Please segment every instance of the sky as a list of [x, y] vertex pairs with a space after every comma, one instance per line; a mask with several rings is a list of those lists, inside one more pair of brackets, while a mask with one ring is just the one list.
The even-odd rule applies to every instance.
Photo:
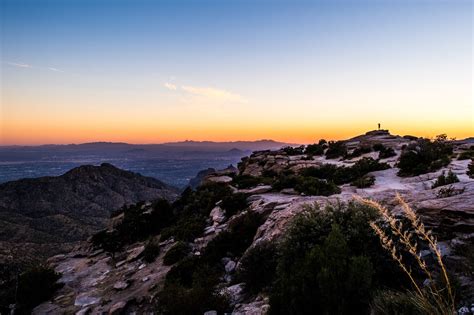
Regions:
[[443, 132], [458, 139], [474, 135], [473, 72], [473, 1], [412, 1], [390, 0], [354, 1], [272, 1], [268, 0], [242, 1], [175, 0], [171, 1], [75, 0], [0, 0], [1, 64], [0, 145], [117, 141], [135, 143], [156, 143], [189, 139], [217, 141], [271, 139], [296, 143], [309, 143], [321, 138], [341, 139], [357, 135], [376, 128], [379, 123], [394, 134], [432, 137]]

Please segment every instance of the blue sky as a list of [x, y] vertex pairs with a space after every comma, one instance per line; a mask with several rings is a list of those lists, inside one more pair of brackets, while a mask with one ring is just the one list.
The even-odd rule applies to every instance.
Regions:
[[76, 142], [98, 140], [141, 142], [156, 142], [186, 138], [224, 140], [268, 138], [304, 142], [320, 136], [342, 137], [373, 128], [378, 121], [396, 132], [431, 136], [440, 132], [461, 136], [473, 134], [472, 81], [472, 1], [170, 1], [42, 1], [2, 0], [2, 48], [2, 134], [0, 142], [8, 143]]

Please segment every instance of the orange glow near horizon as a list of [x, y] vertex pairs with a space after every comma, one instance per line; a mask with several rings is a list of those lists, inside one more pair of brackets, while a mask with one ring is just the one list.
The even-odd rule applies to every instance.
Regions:
[[[100, 141], [115, 142], [123, 142], [137, 144], [147, 144], [189, 140], [200, 141], [250, 141], [268, 139], [289, 143], [299, 143], [303, 144], [312, 143], [320, 139], [336, 140], [347, 139], [364, 133], [370, 130], [376, 129], [376, 123], [362, 122], [357, 124], [345, 125], [309, 123], [296, 125], [288, 123], [284, 125], [265, 123], [254, 125], [238, 126], [238, 123], [230, 124], [216, 124], [210, 125], [198, 124], [187, 126], [183, 124], [157, 126], [152, 124], [141, 124], [137, 122], [123, 125], [119, 123], [115, 124], [105, 122], [99, 125], [95, 125], [91, 122], [87, 123], [55, 122], [37, 122], [19, 121], [13, 122], [7, 121], [2, 127], [0, 138], [0, 145], [27, 145], [83, 143]], [[433, 123], [433, 128], [429, 129], [423, 126], [416, 128], [410, 123], [400, 126], [394, 122], [386, 125], [382, 123], [382, 129], [389, 129], [393, 135], [413, 135], [423, 137], [433, 137], [438, 134], [445, 133], [450, 137], [461, 139], [474, 136], [474, 128], [464, 128], [459, 124], [448, 124]]]

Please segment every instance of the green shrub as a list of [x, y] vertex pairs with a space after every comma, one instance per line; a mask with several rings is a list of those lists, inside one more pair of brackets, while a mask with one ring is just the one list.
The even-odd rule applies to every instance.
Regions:
[[316, 144], [317, 143], [308, 145], [307, 146], [304, 152], [305, 154], [315, 156], [319, 156], [324, 154], [324, 150], [328, 147], [327, 146], [326, 142], [321, 143], [321, 141], [320, 139], [320, 143]]
[[266, 241], [258, 244], [247, 251], [241, 259], [239, 268], [236, 275], [237, 281], [241, 282], [245, 282], [245, 290], [252, 294], [257, 294], [263, 289], [271, 285], [274, 279], [276, 270], [278, 256], [276, 243]]
[[249, 211], [230, 221], [228, 230], [220, 233], [213, 239], [207, 245], [204, 252], [204, 258], [212, 264], [227, 256], [236, 257], [241, 255], [248, 247], [252, 242], [258, 228], [265, 220], [264, 216], [256, 212]]
[[155, 241], [153, 240], [149, 240], [145, 245], [145, 247], [143, 253], [143, 260], [146, 262], [150, 263], [154, 261], [159, 256], [160, 252], [160, 248], [159, 244]]
[[162, 230], [160, 236], [161, 240], [165, 240], [173, 237], [177, 240], [186, 241], [193, 241], [194, 239], [202, 234], [206, 225], [206, 217], [198, 214], [183, 216], [173, 225]]
[[367, 188], [372, 186], [375, 182], [375, 177], [370, 175], [366, 175], [354, 180], [351, 184], [352, 186], [356, 186], [358, 188]]
[[189, 257], [184, 259], [179, 263], [172, 267], [166, 276], [164, 289], [158, 294], [158, 308], [160, 314], [180, 314], [187, 315], [202, 314], [207, 311], [211, 310], [215, 310], [221, 313], [230, 311], [228, 303], [227, 297], [217, 293], [215, 287], [219, 281], [220, 273], [218, 269], [208, 266], [201, 258], [195, 257]]
[[463, 160], [472, 159], [474, 158], [474, 150], [469, 150], [467, 151], [461, 152], [458, 157], [457, 159], [459, 160]]
[[361, 145], [354, 149], [351, 154], [346, 154], [345, 158], [349, 158], [349, 159], [361, 156], [361, 155], [372, 152], [372, 147], [368, 145]]
[[162, 229], [172, 223], [174, 219], [173, 207], [164, 198], [156, 201], [149, 207], [143, 207], [144, 203], [140, 203], [123, 208], [123, 219], [115, 226], [113, 230], [104, 230], [93, 235], [91, 240], [94, 247], [101, 248], [108, 252], [115, 253], [125, 245], [144, 240], [151, 236], [159, 234]]
[[305, 147], [303, 146], [296, 147], [286, 146], [288, 147], [284, 147], [283, 150], [286, 154], [290, 156], [295, 155], [301, 155], [304, 153], [305, 149]]
[[379, 154], [378, 159], [383, 159], [391, 157], [396, 156], [396, 153], [393, 148], [389, 147], [385, 147], [383, 144], [379, 143], [373, 145], [373, 150], [380, 153]]
[[333, 142], [335, 141], [330, 141], [328, 144], [328, 148], [326, 152], [326, 158], [329, 159], [334, 159], [339, 157], [343, 157], [347, 155], [347, 149], [343, 141], [339, 141]]
[[302, 174], [305, 176], [311, 176], [332, 181], [338, 185], [352, 182], [370, 172], [382, 170], [390, 168], [390, 166], [386, 163], [381, 163], [371, 158], [365, 157], [356, 162], [353, 166], [349, 167], [344, 167], [346, 166], [339, 167], [332, 164], [324, 164], [317, 168], [313, 167], [303, 170]]
[[243, 189], [252, 188], [260, 184], [261, 183], [261, 179], [259, 177], [255, 177], [250, 175], [239, 175], [235, 176], [232, 183], [238, 188]]
[[453, 173], [451, 169], [448, 171], [448, 175], [446, 176], [444, 171], [440, 174], [435, 182], [432, 186], [432, 189], [437, 187], [446, 185], [454, 183], [459, 182], [459, 180], [456, 174]]
[[189, 245], [183, 242], [179, 241], [175, 244], [168, 250], [163, 258], [163, 263], [166, 265], [170, 265], [174, 264], [188, 255], [190, 251]]
[[243, 193], [236, 193], [228, 196], [224, 197], [220, 206], [225, 210], [227, 216], [229, 217], [243, 210], [247, 207], [247, 199], [248, 195]]
[[316, 207], [309, 207], [293, 219], [280, 247], [275, 283], [270, 295], [270, 314], [368, 314], [372, 292], [378, 288], [387, 287], [399, 287], [406, 284], [398, 267], [387, 255], [369, 226], [369, 222], [378, 218], [378, 214], [374, 209], [353, 203], [332, 205], [322, 210]]
[[465, 189], [465, 187], [457, 189], [451, 185], [450, 186], [441, 188], [437, 193], [437, 198], [446, 198], [450, 197], [464, 193]]
[[18, 280], [17, 297], [18, 308], [16, 314], [29, 314], [34, 307], [45, 301], [49, 300], [58, 289], [63, 285], [56, 282], [60, 279], [60, 274], [56, 273], [52, 268], [44, 265], [38, 265], [27, 270], [20, 275]]
[[470, 178], [474, 178], [474, 159], [472, 159], [472, 160], [468, 166], [468, 171], [466, 173]]
[[437, 139], [433, 141], [426, 139], [419, 139], [416, 143], [412, 143], [403, 150], [397, 165], [401, 171], [397, 172], [399, 176], [415, 176], [426, 173], [435, 171], [450, 163], [450, 156], [453, 151], [452, 144], [447, 141], [445, 135], [437, 136]]
[[327, 196], [340, 193], [341, 191], [337, 185], [332, 182], [311, 177], [297, 177], [297, 182], [294, 188], [297, 192], [303, 193], [307, 195], [318, 195]]

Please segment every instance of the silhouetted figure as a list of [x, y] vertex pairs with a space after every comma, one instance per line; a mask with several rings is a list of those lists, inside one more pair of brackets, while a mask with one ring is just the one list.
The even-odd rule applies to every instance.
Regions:
[[379, 122], [378, 124], [378, 129], [379, 131], [381, 126]]

